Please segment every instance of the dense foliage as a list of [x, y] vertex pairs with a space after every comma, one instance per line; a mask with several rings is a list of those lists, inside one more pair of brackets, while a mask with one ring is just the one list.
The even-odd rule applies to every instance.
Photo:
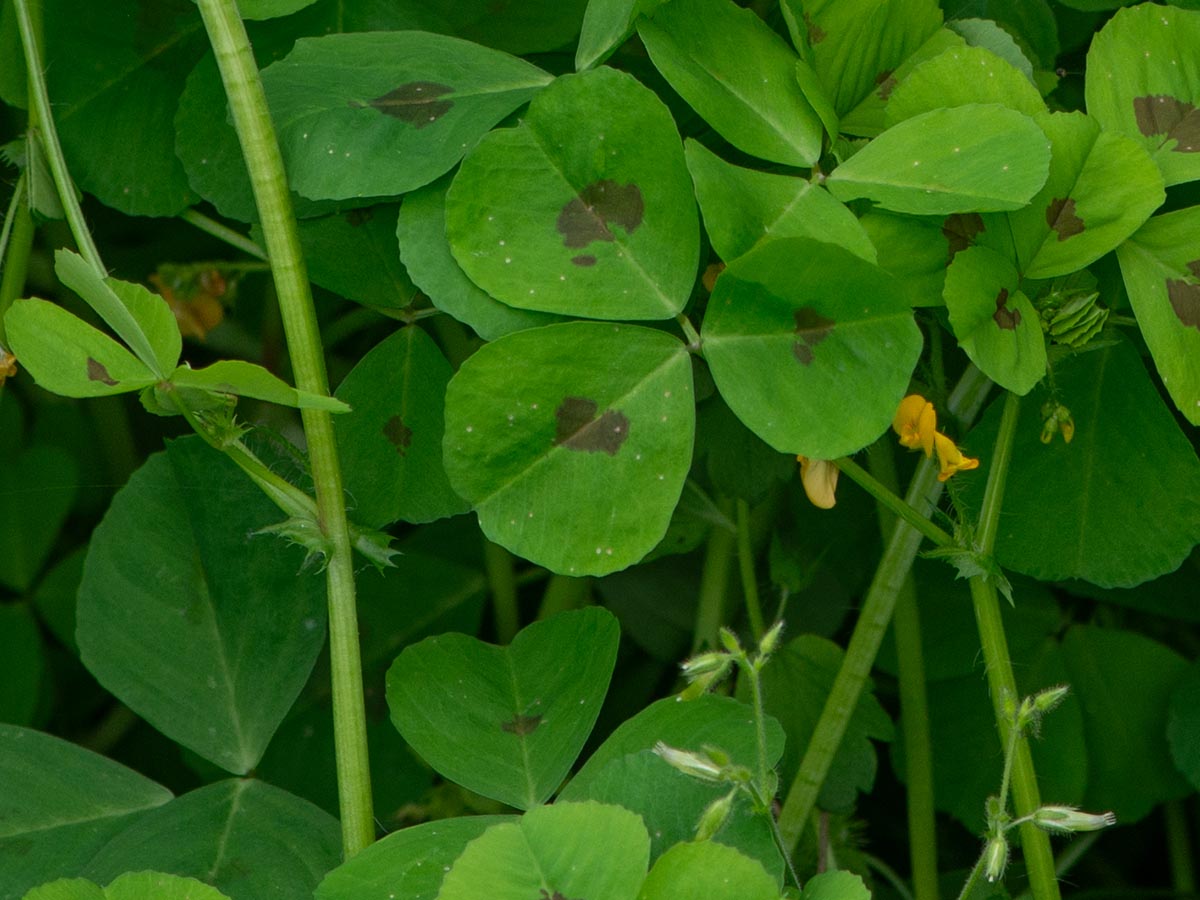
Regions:
[[0, 681], [0, 900], [541, 898], [545, 900], [741, 900], [1060, 896], [1056, 865], [1075, 896], [1195, 895], [1200, 769], [1200, 10], [1194, 0], [1120, 7], [1120, 0], [539, 0], [110, 0], [2, 0], [0, 13]]

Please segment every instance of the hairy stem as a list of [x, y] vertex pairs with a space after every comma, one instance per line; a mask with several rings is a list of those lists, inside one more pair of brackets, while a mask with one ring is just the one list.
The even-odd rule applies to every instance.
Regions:
[[[296, 385], [299, 389], [326, 396], [329, 392], [320, 335], [281, 156], [259, 74], [235, 0], [197, 0], [215, 54], [253, 188], [277, 293]], [[349, 858], [375, 840], [350, 534], [331, 415], [318, 409], [301, 411], [316, 494], [318, 520], [330, 549], [326, 568], [336, 756], [344, 855]]]
[[[798, 771], [787, 793], [780, 818], [780, 827], [789, 850], [793, 852], [815, 807], [817, 798], [865, 684], [890, 620], [895, 603], [915, 556], [923, 535], [903, 520], [894, 529], [870, 586], [844, 658]], [[905, 499], [906, 503], [927, 517], [940, 497], [942, 485], [937, 479], [937, 464], [924, 458], [918, 465]], [[965, 374], [948, 402], [952, 410], [968, 420], [976, 414], [989, 385], [988, 380], [972, 365]]]
[[[1018, 818], [1029, 816], [1041, 805], [1029, 744], [1024, 735], [1012, 735], [1014, 724], [1005, 709], [1006, 702], [1020, 702], [1007, 645], [995, 582], [980, 574], [970, 578], [970, 586], [996, 721], [1003, 743], [1015, 742], [1011, 765], [1014, 806]], [[993, 552], [1019, 409], [1019, 397], [1011, 392], [1006, 395], [1003, 413], [990, 467], [976, 535], [978, 550], [986, 556]], [[1056, 900], [1060, 896], [1049, 836], [1030, 821], [1020, 826], [1023, 851], [1034, 900]]]

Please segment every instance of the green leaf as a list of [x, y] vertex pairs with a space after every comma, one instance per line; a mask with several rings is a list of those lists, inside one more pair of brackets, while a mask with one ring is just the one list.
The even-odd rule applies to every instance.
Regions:
[[[1200, 460], [1155, 391], [1135, 350], [1123, 342], [1059, 361], [1055, 367], [1055, 394], [1038, 389], [1022, 404], [996, 545], [996, 558], [1004, 567], [1049, 581], [1080, 578], [1105, 587], [1134, 585], [1176, 569], [1200, 539]], [[1041, 444], [1041, 405], [1052, 398], [1072, 411], [1076, 428], [1073, 441]], [[1000, 411], [994, 406], [963, 443], [977, 456], [993, 446]], [[978, 509], [984, 478], [967, 478], [964, 499]]]
[[1195, 788], [1200, 789], [1200, 659], [1189, 667], [1178, 681], [1170, 696], [1167, 734], [1171, 756], [1175, 766]]
[[153, 455], [118, 494], [92, 538], [80, 592], [77, 635], [83, 662], [103, 685], [164, 734], [231, 772], [244, 773], [253, 768], [308, 676], [323, 641], [323, 592], [320, 578], [296, 578], [301, 554], [253, 532], [277, 520], [279, 511], [226, 459], [195, 438], [173, 442], [166, 453]]
[[[46, 662], [42, 639], [37, 623], [27, 603], [19, 602], [0, 604], [0, 722], [19, 724], [31, 724], [38, 705]], [[4, 493], [0, 485], [0, 496]]]
[[1200, 426], [1200, 207], [1192, 207], [1152, 218], [1117, 250], [1126, 289], [1140, 328], [1162, 380], [1175, 404], [1189, 422]]
[[125, 873], [114, 880], [104, 889], [85, 879], [63, 879], [43, 885], [26, 894], [24, 900], [223, 900], [229, 900], [227, 895], [198, 880], [160, 872], [142, 871]]
[[1149, 155], [1132, 140], [1113, 132], [1102, 132], [1095, 120], [1080, 113], [1046, 113], [1034, 119], [1051, 141], [1052, 151], [1048, 180], [1026, 208], [1008, 214], [1011, 233], [1025, 277], [1040, 279], [1066, 275], [1090, 264], [1117, 247], [1140, 227], [1165, 199], [1161, 177]]
[[[21, 452], [6, 452], [0, 471], [0, 497], [4, 497], [4, 539], [0, 543], [0, 583], [21, 594], [29, 590], [42, 570], [56, 541], [78, 491], [79, 473], [73, 457], [66, 451], [55, 446], [34, 445]], [[0, 715], [0, 721], [13, 721]]]
[[519, 555], [566, 575], [604, 574], [621, 569], [643, 558], [662, 539], [682, 489], [691, 460], [695, 410], [692, 392], [692, 363], [683, 345], [671, 335], [641, 327], [580, 322], [513, 333], [481, 348], [463, 364], [446, 391], [445, 463], [451, 486], [475, 508], [486, 536]]
[[779, 886], [758, 862], [734, 849], [712, 841], [679, 843], [661, 856], [650, 871], [638, 896], [639, 900], [779, 900]]
[[267, 19], [289, 15], [313, 4], [316, 0], [238, 0], [237, 4], [239, 13], [244, 19], [255, 20]]
[[490, 295], [512, 306], [591, 318], [666, 319], [679, 312], [690, 295], [698, 262], [698, 219], [678, 133], [667, 109], [651, 91], [627, 74], [604, 68], [560, 78], [536, 97], [518, 127], [493, 131], [465, 159], [446, 198], [447, 232], [455, 258], [469, 277]]
[[135, 391], [155, 383], [157, 379], [152, 371], [115, 340], [53, 303], [34, 299], [16, 300], [5, 316], [5, 326], [12, 350], [40, 386], [51, 392], [71, 397], [96, 397]]
[[336, 820], [307, 802], [263, 782], [250, 779], [229, 779], [194, 790], [144, 815], [103, 847], [80, 874], [102, 884], [125, 872], [138, 869], [155, 869], [204, 880], [235, 900], [293, 900], [311, 895], [319, 879], [341, 860], [340, 832]]
[[716, 491], [726, 496], [744, 500], [752, 504], [762, 501], [772, 489], [795, 477], [796, 461], [791, 455], [778, 452], [765, 443], [739, 420], [718, 395], [705, 402], [700, 408], [697, 430], [697, 456], [706, 455], [708, 474]]
[[860, 876], [845, 870], [820, 873], [807, 881], [802, 896], [802, 900], [870, 900], [871, 895]]
[[923, 215], [1012, 210], [1024, 206], [1045, 183], [1050, 159], [1049, 145], [1044, 134], [1030, 118], [1018, 112], [993, 104], [970, 104], [916, 115], [890, 128], [840, 166], [826, 180], [831, 193], [844, 201], [866, 196], [888, 210]]
[[93, 854], [139, 815], [171, 800], [171, 792], [116, 762], [55, 737], [12, 725], [0, 724], [0, 783], [4, 783], [4, 814], [0, 824], [0, 896], [19, 897], [51, 876], [80, 871]]
[[789, 237], [807, 237], [839, 245], [869, 262], [875, 262], [875, 250], [861, 224], [845, 206], [831, 197], [828, 192], [799, 177], [755, 171], [727, 163], [695, 140], [685, 141], [685, 155], [713, 248], [722, 260], [731, 261], [768, 240]]
[[1026, 295], [1018, 289], [1020, 277], [1015, 267], [1006, 259], [988, 248], [975, 246], [956, 254], [946, 274], [944, 297], [952, 327], [961, 347], [984, 374], [1003, 387], [1017, 394], [1025, 395], [1047, 374], [1045, 341], [1039, 315]]
[[[1033, 62], [1041, 68], [1053, 68], [1060, 51], [1057, 24], [1053, 10], [1047, 0], [950, 0], [942, 5], [951, 27], [957, 29], [969, 22], [990, 21], [996, 23], [1008, 33], [1014, 35], [1019, 46], [1027, 51]], [[972, 35], [972, 43], [978, 42], [970, 30], [963, 33]]]
[[615, 618], [596, 607], [560, 614], [524, 628], [508, 647], [498, 647], [461, 634], [441, 634], [405, 648], [387, 674], [387, 696], [394, 724], [411, 746], [439, 773], [471, 790], [526, 810], [544, 802], [561, 784], [596, 721], [615, 663], [619, 632]]
[[893, 71], [883, 70], [876, 76], [879, 80], [877, 84], [854, 109], [844, 115], [840, 123], [841, 133], [865, 137], [875, 137], [887, 128], [886, 109], [893, 91], [922, 63], [931, 60], [952, 49], [964, 49], [968, 46], [962, 37], [947, 27], [938, 29]]
[[[701, 750], [706, 745], [712, 745], [729, 755], [733, 762], [750, 767], [757, 766], [757, 740], [752, 708], [731, 698], [712, 695], [704, 695], [684, 703], [674, 696], [658, 700], [620, 724], [591, 756], [563, 790], [559, 799], [574, 800], [590, 797], [592, 785], [606, 766], [622, 758], [652, 748], [660, 741], [679, 749]], [[767, 717], [767, 743], [768, 763], [773, 765], [783, 752], [784, 734], [777, 721]]]
[[426, 184], [447, 171], [487, 131], [550, 82], [551, 76], [526, 62], [462, 40], [420, 32], [374, 32], [300, 39], [287, 57], [262, 72], [293, 189], [311, 199], [339, 199], [396, 195]]
[[877, 265], [896, 278], [897, 282], [907, 296], [909, 305], [916, 307], [938, 306], [942, 304], [942, 295], [946, 269], [949, 263], [947, 230], [934, 220], [893, 215], [871, 210], [859, 220], [877, 252]]
[[1168, 709], [1172, 691], [1188, 669], [1186, 661], [1172, 649], [1134, 632], [1080, 625], [1068, 630], [1063, 646], [1070, 682], [1082, 705], [1089, 763], [1089, 782], [1083, 805], [1090, 810], [1115, 812], [1119, 821], [1130, 823], [1143, 818], [1162, 801], [1186, 795], [1190, 789], [1172, 763], [1167, 740]]
[[338, 387], [337, 398], [350, 406], [353, 411], [334, 420], [340, 456], [355, 521], [374, 528], [397, 521], [426, 522], [468, 511], [469, 506], [451, 489], [442, 464], [442, 446], [444, 435], [444, 395], [453, 371], [432, 340], [416, 325], [395, 332], [364, 356]]
[[989, 51], [1002, 59], [1024, 76], [1030, 84], [1036, 85], [1033, 64], [1013, 35], [996, 21], [990, 18], [958, 18], [948, 17], [947, 27], [963, 37], [971, 47], [977, 47]]
[[77, 656], [78, 650], [75, 639], [76, 621], [75, 612], [78, 589], [81, 580], [83, 564], [87, 549], [86, 545], [75, 550], [59, 561], [42, 576], [30, 598], [39, 618], [59, 641]]
[[872, 0], [785, 0], [781, 5], [794, 43], [811, 63], [832, 97], [837, 113], [843, 116], [887, 82], [888, 78], [938, 30], [942, 22], [942, 13], [934, 0], [908, 0], [882, 5]]
[[55, 254], [55, 271], [61, 281], [88, 303], [125, 343], [145, 366], [161, 379], [178, 363], [181, 350], [181, 336], [174, 316], [165, 300], [140, 286], [102, 277], [79, 254], [61, 248]]
[[[803, 635], [791, 641], [773, 656], [762, 674], [766, 712], [779, 720], [787, 737], [785, 752], [780, 764], [781, 782], [788, 785], [797, 771], [844, 656], [842, 650], [832, 642], [814, 635]], [[877, 766], [876, 755], [872, 740], [892, 741], [894, 731], [892, 721], [869, 690], [860, 697], [819, 796], [821, 808], [836, 812], [848, 812], [853, 808], [858, 792], [869, 792], [873, 786]], [[747, 697], [748, 691], [739, 685], [739, 696]]]
[[1160, 169], [1168, 186], [1200, 178], [1200, 58], [1194, 50], [1200, 43], [1200, 12], [1147, 3], [1116, 13], [1091, 43], [1087, 58], [1086, 101], [1088, 111], [1105, 130], [1119, 132], [1133, 139], [1148, 151]]
[[[753, 770], [758, 765], [756, 728], [751, 708], [727, 697], [705, 695], [682, 703], [676, 697], [659, 700], [621, 724], [561, 792], [557, 801], [595, 800], [620, 805], [642, 816], [651, 837], [651, 860], [657, 859], [674, 844], [695, 838], [696, 823], [708, 805], [728, 792], [728, 786], [697, 781], [673, 768], [650, 749], [660, 741], [678, 749], [700, 751], [712, 746], [727, 754], [733, 762]], [[714, 838], [756, 859], [774, 876], [782, 876], [783, 862], [776, 849], [768, 823], [745, 803], [736, 801], [729, 819]], [[784, 732], [774, 718], [766, 719], [767, 765], [776, 765], [783, 751]]]
[[398, 897], [436, 897], [446, 873], [468, 845], [494, 825], [516, 821], [514, 816], [471, 816], [438, 820], [402, 829], [387, 836], [364, 849], [325, 876], [315, 892], [316, 900], [362, 900], [366, 897], [394, 895]]
[[742, 8], [727, 0], [672, 0], [638, 22], [637, 30], [652, 61], [673, 88], [725, 139], [742, 151], [764, 159], [793, 166], [812, 166], [821, 154], [824, 126], [795, 79], [797, 56], [752, 10]]
[[635, 21], [639, 14], [648, 14], [666, 0], [590, 0], [587, 5], [575, 58], [576, 71], [581, 71], [592, 68], [613, 53], [633, 32]]
[[500, 898], [585, 897], [589, 900], [634, 900], [646, 874], [650, 840], [638, 816], [620, 807], [587, 802], [557, 804], [531, 810], [517, 823], [493, 825], [481, 837], [470, 843], [444, 878], [438, 900], [473, 900], [482, 896]]
[[862, 449], [889, 426], [920, 354], [922, 339], [897, 283], [882, 271], [840, 247], [807, 239], [794, 238], [771, 241], [731, 263], [718, 280], [702, 325], [705, 355], [722, 396], [742, 421], [776, 450], [829, 460]]
[[194, 5], [183, 0], [162, 0], [149, 5], [133, 0], [81, 5], [70, 0], [50, 0], [43, 7], [48, 91], [54, 105], [55, 120], [70, 173], [80, 188], [129, 216], [173, 216], [196, 201], [174, 149], [174, 114], [186, 75], [206, 46], [203, 24]]
[[193, 369], [186, 363], [175, 370], [170, 377], [170, 382], [177, 388], [198, 390], [247, 397], [281, 405], [304, 409], [320, 409], [341, 414], [350, 410], [347, 404], [337, 399], [293, 388], [261, 366], [241, 360], [221, 360], [201, 369]]
[[943, 108], [974, 104], [994, 104], [1020, 112], [1031, 117], [1045, 111], [1045, 103], [1030, 79], [991, 51], [975, 47], [954, 47], [919, 65], [891, 92], [884, 115], [889, 126], [921, 114]]
[[407, 194], [401, 207], [397, 229], [401, 258], [413, 280], [437, 308], [468, 325], [485, 340], [494, 340], [510, 332], [560, 321], [558, 316], [511, 307], [491, 297], [468, 278], [452, 255], [446, 233], [446, 195], [451, 177], [445, 177]]
[[[310, 277], [314, 283], [344, 298], [379, 309], [401, 309], [409, 305], [416, 295], [416, 290], [396, 252], [395, 231], [398, 208], [388, 204], [303, 220], [298, 223], [299, 236]], [[251, 233], [262, 244], [261, 228], [256, 226]]]

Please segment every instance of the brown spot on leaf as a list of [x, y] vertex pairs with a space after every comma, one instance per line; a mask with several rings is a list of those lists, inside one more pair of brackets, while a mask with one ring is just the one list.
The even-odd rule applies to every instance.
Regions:
[[118, 384], [117, 380], [112, 379], [105, 366], [93, 358], [88, 357], [86, 362], [88, 379], [92, 381], [98, 381], [110, 386], [114, 386]]
[[404, 457], [412, 441], [413, 431], [404, 424], [400, 416], [394, 415], [387, 420], [382, 429], [382, 432], [389, 442], [393, 444], [400, 456]]
[[574, 450], [589, 452], [604, 452], [614, 457], [629, 435], [629, 420], [623, 413], [613, 410], [607, 410], [597, 418], [598, 406], [594, 400], [581, 397], [566, 397], [555, 411], [557, 423], [554, 444]]
[[1076, 213], [1076, 206], [1074, 198], [1054, 198], [1046, 209], [1046, 220], [1049, 227], [1058, 234], [1058, 241], [1062, 242], [1075, 235], [1082, 233], [1085, 229], [1085, 223]]
[[570, 900], [559, 891], [555, 890], [551, 895], [545, 887], [540, 890], [540, 896], [539, 900]]
[[878, 74], [875, 79], [875, 83], [878, 87], [877, 95], [882, 101], [887, 101], [898, 82], [891, 69], [885, 69]]
[[1181, 280], [1172, 279], [1166, 282], [1169, 300], [1173, 310], [1180, 321], [1185, 327], [1193, 327], [1200, 331], [1200, 284], [1194, 284]]
[[987, 229], [979, 213], [956, 213], [945, 218], [941, 230], [948, 243], [949, 254], [946, 265], [949, 266], [957, 253], [967, 249], [971, 246], [976, 236]]
[[501, 727], [503, 731], [520, 736], [525, 736], [531, 733], [537, 729], [541, 723], [543, 718], [541, 715], [529, 716], [519, 715], [514, 717], [511, 721], [502, 723]]
[[826, 37], [826, 32], [813, 22], [808, 11], [803, 14], [803, 20], [806, 26], [809, 43], [812, 45], [820, 44]]
[[415, 81], [401, 85], [389, 92], [363, 104], [356, 101], [350, 101], [350, 106], [357, 108], [371, 107], [386, 115], [406, 122], [418, 129], [426, 127], [447, 113], [453, 107], [453, 101], [438, 98], [454, 92], [454, 88], [448, 85], [426, 81]]
[[1186, 266], [1191, 273], [1195, 278], [1200, 279], [1200, 258], [1186, 263]]
[[1015, 331], [1021, 320], [1020, 310], [1010, 309], [1006, 306], [1009, 295], [1007, 288], [1001, 288], [996, 298], [996, 309], [992, 317], [1000, 329]]
[[556, 229], [563, 237], [564, 246], [580, 249], [595, 241], [613, 242], [615, 238], [609, 227], [612, 223], [620, 226], [629, 234], [640, 226], [644, 213], [644, 202], [641, 190], [634, 184], [620, 185], [608, 178], [589, 184], [573, 199], [564, 205], [556, 221]]
[[371, 207], [349, 210], [345, 215], [345, 221], [352, 227], [360, 227], [373, 219], [374, 215], [374, 211]]
[[1172, 152], [1200, 152], [1200, 110], [1192, 104], [1169, 95], [1148, 95], [1132, 99], [1137, 126], [1144, 136], [1166, 135], [1164, 141], [1174, 139], [1177, 144], [1172, 148]]
[[814, 357], [813, 349], [822, 342], [831, 334], [836, 322], [818, 313], [810, 308], [802, 308], [794, 311], [795, 332], [799, 339], [793, 344], [793, 354], [804, 367], [812, 364]]
[[598, 259], [593, 255], [585, 254], [575, 256], [571, 260], [571, 262], [576, 265], [582, 267], [589, 267], [595, 265]]

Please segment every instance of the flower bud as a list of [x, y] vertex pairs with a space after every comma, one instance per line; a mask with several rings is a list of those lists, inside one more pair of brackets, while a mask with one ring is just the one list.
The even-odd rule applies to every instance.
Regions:
[[684, 774], [707, 781], [716, 782], [723, 780], [721, 767], [705, 755], [693, 752], [673, 748], [660, 741], [652, 748], [654, 752], [670, 765]]
[[1050, 833], [1068, 833], [1090, 831], [1096, 831], [1113, 825], [1117, 822], [1112, 811], [1099, 814], [1088, 813], [1069, 806], [1043, 806], [1034, 812], [1032, 819], [1035, 825]]
[[742, 653], [742, 648], [736, 634], [725, 626], [719, 629], [719, 636], [722, 644], [729, 653], [737, 655]]
[[1006, 838], [1002, 835], [995, 835], [989, 839], [984, 852], [985, 857], [984, 872], [985, 876], [990, 883], [994, 883], [1002, 877], [1008, 862], [1009, 854], [1009, 847]]
[[783, 631], [785, 623], [781, 620], [775, 623], [762, 638], [759, 645], [759, 652], [760, 656], [765, 657], [771, 655], [777, 647]]
[[710, 839], [717, 833], [727, 820], [732, 810], [733, 801], [737, 788], [709, 804], [700, 816], [696, 828], [696, 841], [702, 841]]

